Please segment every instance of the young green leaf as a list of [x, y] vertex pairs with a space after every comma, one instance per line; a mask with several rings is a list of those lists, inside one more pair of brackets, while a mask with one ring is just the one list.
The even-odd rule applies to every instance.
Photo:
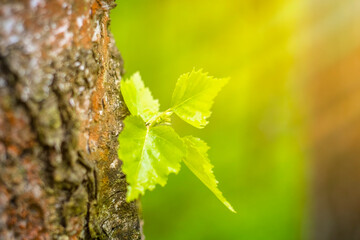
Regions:
[[118, 152], [119, 158], [123, 160], [123, 171], [126, 175], [127, 181], [129, 183], [127, 195], [127, 201], [135, 200], [141, 194], [143, 195], [146, 189], [153, 190], [157, 184], [164, 186], [170, 173], [177, 173], [180, 169], [180, 163], [185, 154], [185, 148], [181, 139], [170, 126], [158, 125], [151, 128], [146, 126], [143, 120], [137, 116], [128, 116], [124, 122], [124, 129], [119, 136], [119, 140], [120, 144]]
[[215, 177], [212, 171], [213, 166], [208, 158], [207, 152], [209, 148], [205, 142], [198, 138], [191, 136], [187, 136], [183, 138], [183, 140], [187, 149], [186, 157], [185, 157], [184, 161], [188, 168], [208, 187], [215, 195], [227, 208], [233, 212], [236, 212], [231, 205], [223, 196], [221, 192], [217, 187], [218, 182]]
[[124, 98], [126, 104], [129, 110], [132, 115], [137, 115], [141, 116], [144, 121], [148, 121], [152, 117], [159, 112], [159, 104], [158, 100], [153, 98], [149, 89], [145, 87], [140, 75], [137, 71], [136, 73], [132, 75], [129, 79], [126, 79], [121, 82], [121, 91]]
[[131, 78], [122, 82], [121, 89], [125, 102], [132, 116], [127, 117], [124, 122], [125, 127], [118, 138], [120, 145], [118, 151], [119, 158], [124, 161], [122, 168], [127, 177], [128, 186], [127, 201], [133, 200], [144, 194], [147, 189], [151, 190], [155, 188], [156, 184], [165, 185], [169, 174], [178, 172], [180, 168], [180, 163], [182, 159], [193, 173], [215, 194], [217, 198], [231, 210], [235, 212], [231, 205], [223, 196], [217, 187], [217, 182], [212, 171], [212, 166], [207, 155], [208, 145], [199, 139], [189, 136], [181, 139], [170, 125], [171, 120], [170, 116], [174, 112], [181, 118], [195, 127], [202, 128], [207, 124], [207, 119], [211, 114], [210, 109], [217, 94], [227, 81], [227, 79], [216, 79], [209, 76], [201, 70], [193, 72], [180, 76], [173, 94], [172, 107], [163, 112], [159, 112], [159, 102], [153, 98], [149, 89], [144, 86], [139, 73], [135, 73]]
[[181, 75], [177, 82], [172, 98], [172, 105], [171, 109], [182, 119], [195, 127], [199, 128], [203, 128], [208, 123], [207, 119], [211, 114], [210, 110], [213, 104], [213, 101], [215, 97], [224, 85], [227, 83], [228, 79], [226, 78], [217, 79], [210, 76], [209, 77], [207, 73], [203, 73], [201, 69], [197, 71], [193, 70], [192, 72]]

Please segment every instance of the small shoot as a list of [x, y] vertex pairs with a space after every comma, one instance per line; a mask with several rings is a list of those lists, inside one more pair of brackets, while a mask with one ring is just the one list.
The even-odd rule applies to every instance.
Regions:
[[203, 128], [207, 125], [214, 99], [223, 86], [228, 82], [227, 78], [216, 78], [209, 76], [201, 70], [191, 72], [181, 75], [177, 82], [173, 94], [171, 107], [163, 112], [159, 112], [159, 101], [153, 98], [149, 89], [145, 87], [140, 75], [136, 73], [121, 83], [121, 91], [125, 102], [131, 114], [124, 121], [124, 129], [119, 136], [118, 156], [123, 162], [123, 170], [128, 181], [127, 201], [131, 201], [145, 194], [145, 190], [153, 190], [157, 184], [164, 186], [170, 173], [179, 173], [181, 161], [203, 182], [230, 211], [235, 212], [232, 206], [223, 196], [217, 185], [217, 181], [212, 171], [213, 166], [210, 162], [207, 152], [209, 148], [205, 142], [198, 138], [192, 136], [180, 137], [171, 126], [171, 117], [173, 112], [186, 122], [197, 128]]

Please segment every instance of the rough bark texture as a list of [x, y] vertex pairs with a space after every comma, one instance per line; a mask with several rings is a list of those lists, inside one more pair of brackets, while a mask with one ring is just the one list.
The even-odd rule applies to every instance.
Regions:
[[126, 183], [116, 151], [117, 145], [117, 136], [121, 130], [122, 119], [127, 113], [119, 92], [119, 85], [122, 69], [122, 60], [108, 31], [109, 19], [109, 11], [114, 5], [113, 0], [0, 0], [0, 195], [0, 239], [141, 239], [141, 229], [136, 202], [125, 203]]

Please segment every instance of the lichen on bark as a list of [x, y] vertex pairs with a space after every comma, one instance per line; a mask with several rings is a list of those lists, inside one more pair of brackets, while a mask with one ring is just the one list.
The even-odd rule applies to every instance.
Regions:
[[124, 175], [121, 171], [121, 163], [116, 154], [117, 142], [116, 138], [122, 127], [122, 121], [127, 112], [119, 91], [119, 83], [122, 71], [122, 59], [108, 30], [110, 9], [115, 6], [113, 0], [60, 0], [54, 1], [37, 0], [4, 0], [0, 9], [0, 180], [0, 239], [142, 239], [141, 226], [136, 202], [129, 203], [125, 202], [126, 184]]

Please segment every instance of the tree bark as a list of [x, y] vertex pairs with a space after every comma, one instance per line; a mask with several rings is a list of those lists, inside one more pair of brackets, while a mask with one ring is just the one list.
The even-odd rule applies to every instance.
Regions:
[[129, 203], [125, 202], [126, 188], [125, 176], [121, 171], [121, 163], [117, 157], [117, 137], [122, 127], [122, 121], [127, 112], [119, 91], [119, 84], [122, 72], [122, 59], [108, 30], [110, 9], [116, 4], [111, 0], [0, 0], [0, 176], [0, 239], [142, 239], [140, 219], [136, 202]]

